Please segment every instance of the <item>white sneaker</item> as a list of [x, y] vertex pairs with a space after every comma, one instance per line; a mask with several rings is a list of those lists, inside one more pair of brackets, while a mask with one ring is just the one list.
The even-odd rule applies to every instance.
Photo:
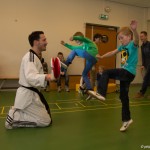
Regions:
[[14, 114], [16, 110], [12, 108], [11, 108], [8, 113], [5, 123], [5, 128], [8, 129], [12, 129], [13, 128], [12, 124], [13, 125]]
[[68, 86], [65, 86], [66, 92], [70, 92], [70, 91]]
[[61, 86], [58, 87], [58, 91], [60, 94], [61, 90]]
[[131, 118], [129, 121], [123, 122], [123, 124], [121, 128], [120, 129], [121, 132], [127, 131], [125, 130], [131, 125], [129, 124], [133, 123], [133, 120]]
[[89, 94], [98, 99], [101, 100], [105, 101], [105, 97], [104, 97], [98, 93], [94, 91], [90, 90], [88, 90], [88, 94]]

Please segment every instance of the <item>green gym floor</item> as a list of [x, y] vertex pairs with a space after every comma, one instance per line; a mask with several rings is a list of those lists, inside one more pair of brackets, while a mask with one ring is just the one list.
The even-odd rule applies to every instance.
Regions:
[[53, 120], [52, 126], [44, 128], [21, 128], [10, 130], [6, 130], [4, 126], [5, 118], [9, 108], [13, 105], [16, 91], [0, 91], [0, 149], [3, 150], [56, 150], [138, 150], [146, 148], [150, 148], [150, 99], [147, 98], [150, 92], [150, 87], [148, 90], [145, 97], [141, 99], [135, 99], [133, 98], [135, 94], [140, 88], [140, 86], [131, 86], [129, 95], [130, 97], [130, 106], [133, 123], [126, 132], [120, 132], [119, 130], [122, 124], [121, 119], [121, 104], [119, 98], [119, 93], [112, 93], [107, 95], [107, 100], [103, 102], [94, 99], [87, 101], [82, 97], [75, 91], [57, 93], [57, 91], [43, 92], [50, 106], [52, 114]]

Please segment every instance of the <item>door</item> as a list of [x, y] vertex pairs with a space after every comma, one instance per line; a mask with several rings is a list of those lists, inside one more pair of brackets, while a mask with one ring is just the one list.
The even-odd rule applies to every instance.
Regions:
[[[86, 37], [87, 37], [92, 40], [93, 40], [93, 36], [97, 33], [101, 34], [103, 37], [103, 42], [101, 42], [101, 43], [96, 46], [98, 46], [99, 54], [102, 55], [108, 52], [116, 49], [117, 45], [117, 27], [105, 26], [89, 24], [86, 24], [86, 34], [85, 32]], [[95, 66], [96, 70], [97, 73], [98, 71], [98, 66], [103, 66], [105, 70], [106, 69], [111, 69], [116, 68], [116, 56], [112, 56], [112, 57], [101, 59], [99, 60]], [[115, 80], [111, 80], [108, 82], [113, 82], [114, 84]]]

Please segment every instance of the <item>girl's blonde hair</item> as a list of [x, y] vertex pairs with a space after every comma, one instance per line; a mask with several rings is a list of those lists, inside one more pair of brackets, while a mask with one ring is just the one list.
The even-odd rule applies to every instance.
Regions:
[[131, 39], [133, 39], [133, 34], [132, 30], [128, 27], [122, 27], [118, 32], [118, 34], [121, 33], [124, 35], [128, 36], [131, 35]]

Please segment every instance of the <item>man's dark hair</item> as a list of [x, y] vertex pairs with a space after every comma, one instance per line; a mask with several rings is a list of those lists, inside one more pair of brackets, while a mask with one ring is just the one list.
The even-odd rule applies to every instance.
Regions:
[[62, 52], [58, 52], [57, 56], [58, 55], [63, 55], [63, 53]]
[[33, 46], [34, 40], [39, 40], [40, 39], [40, 35], [45, 33], [42, 31], [35, 31], [31, 33], [28, 38], [29, 42], [32, 48]]
[[145, 34], [143, 35], [147, 36], [147, 32], [145, 31], [141, 31], [141, 34]]
[[98, 39], [102, 39], [102, 35], [98, 33], [94, 35], [93, 40], [94, 41], [96, 40], [94, 39], [100, 38]]

